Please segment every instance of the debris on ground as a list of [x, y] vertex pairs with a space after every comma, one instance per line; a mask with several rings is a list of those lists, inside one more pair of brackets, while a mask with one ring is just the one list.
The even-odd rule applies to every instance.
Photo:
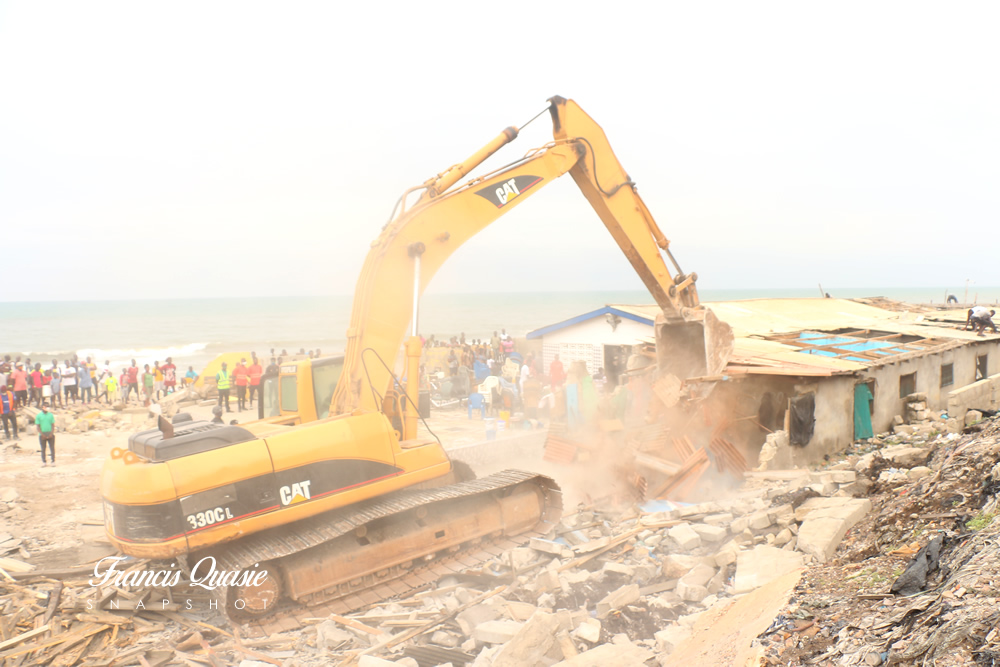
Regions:
[[[707, 620], [713, 622], [772, 584], [799, 579], [790, 600], [766, 623], [755, 624], [753, 647], [772, 665], [991, 664], [1000, 654], [998, 597], [1000, 525], [996, 492], [1000, 485], [1000, 425], [988, 419], [963, 428], [886, 434], [853, 444], [843, 458], [820, 469], [747, 471], [743, 486], [726, 498], [698, 504], [656, 500], [613, 508], [589, 504], [567, 511], [549, 535], [535, 537], [482, 563], [429, 581], [420, 589], [339, 615], [300, 613], [302, 628], [255, 637], [249, 628], [230, 625], [215, 607], [210, 592], [182, 585], [174, 588], [91, 585], [96, 560], [61, 569], [34, 565], [34, 539], [0, 529], [0, 665], [219, 665], [307, 667], [325, 665], [460, 667], [667, 665], [675, 653], [680, 656]], [[16, 487], [0, 487], [0, 516], [23, 521], [27, 508]], [[137, 572], [162, 566], [130, 558], [119, 569]]]

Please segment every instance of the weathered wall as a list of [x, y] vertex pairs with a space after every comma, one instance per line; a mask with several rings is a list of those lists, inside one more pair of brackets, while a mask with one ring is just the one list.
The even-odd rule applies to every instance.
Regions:
[[815, 393], [815, 428], [813, 436], [807, 445], [803, 448], [805, 459], [810, 462], [822, 461], [823, 456], [843, 452], [853, 440], [853, 396], [855, 380], [854, 376], [834, 376], [815, 380], [802, 380], [796, 387], [796, 394], [803, 394], [811, 391]]
[[[873, 368], [860, 373], [858, 382], [875, 380], [874, 399], [873, 429], [877, 433], [891, 430], [894, 415], [904, 415], [903, 400], [900, 396], [900, 376], [916, 373], [915, 392], [926, 393], [928, 410], [940, 411], [950, 410], [948, 404], [950, 394], [975, 382], [976, 356], [988, 354], [988, 373], [997, 370], [1000, 365], [1000, 343], [990, 340], [971, 344], [958, 348]], [[954, 369], [954, 382], [941, 388], [941, 366], [952, 362]], [[964, 417], [964, 412], [952, 416]]]

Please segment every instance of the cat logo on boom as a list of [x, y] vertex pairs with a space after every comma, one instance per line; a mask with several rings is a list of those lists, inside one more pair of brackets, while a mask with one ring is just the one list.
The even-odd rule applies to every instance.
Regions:
[[475, 192], [479, 195], [493, 203], [498, 208], [502, 208], [529, 189], [539, 183], [542, 179], [541, 177], [526, 175], [521, 175], [482, 189]]
[[279, 489], [279, 493], [282, 505], [289, 505], [304, 502], [311, 498], [309, 487], [311, 483], [310, 479], [305, 481], [294, 483], [288, 486], [283, 486]]

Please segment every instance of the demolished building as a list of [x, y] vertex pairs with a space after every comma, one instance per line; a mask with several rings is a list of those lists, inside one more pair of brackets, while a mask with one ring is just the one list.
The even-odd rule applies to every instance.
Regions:
[[[751, 460], [757, 460], [770, 434], [773, 451], [764, 453], [778, 467], [804, 465], [843, 450], [853, 440], [892, 430], [959, 431], [968, 410], [995, 410], [1000, 374], [991, 375], [1000, 357], [1000, 337], [963, 330], [966, 310], [940, 310], [878, 298], [853, 300], [820, 298], [816, 299], [764, 299], [707, 304], [718, 317], [731, 325], [735, 334], [735, 351], [723, 375], [690, 379], [685, 384], [710, 383], [714, 386], [699, 408], [713, 435], [723, 434]], [[546, 370], [557, 353], [564, 362], [583, 361], [592, 373], [603, 367], [614, 384], [628, 350], [651, 349], [658, 308], [654, 305], [612, 305], [533, 331], [527, 338], [540, 342]]]

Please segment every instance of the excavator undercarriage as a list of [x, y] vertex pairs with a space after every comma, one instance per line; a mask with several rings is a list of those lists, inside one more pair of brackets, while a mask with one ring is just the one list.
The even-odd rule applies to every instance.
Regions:
[[492, 543], [521, 535], [546, 533], [560, 520], [562, 506], [558, 485], [548, 477], [510, 469], [482, 478], [432, 489], [405, 491], [326, 513], [313, 518], [250, 536], [224, 548], [192, 555], [189, 560], [198, 562], [210, 555], [218, 571], [267, 570], [266, 581], [260, 585], [218, 587], [214, 592], [220, 609], [224, 608], [232, 621], [244, 622], [272, 614], [284, 598], [310, 607], [338, 599], [344, 612], [396, 593], [390, 582], [432, 562], [474, 547], [480, 549]]

